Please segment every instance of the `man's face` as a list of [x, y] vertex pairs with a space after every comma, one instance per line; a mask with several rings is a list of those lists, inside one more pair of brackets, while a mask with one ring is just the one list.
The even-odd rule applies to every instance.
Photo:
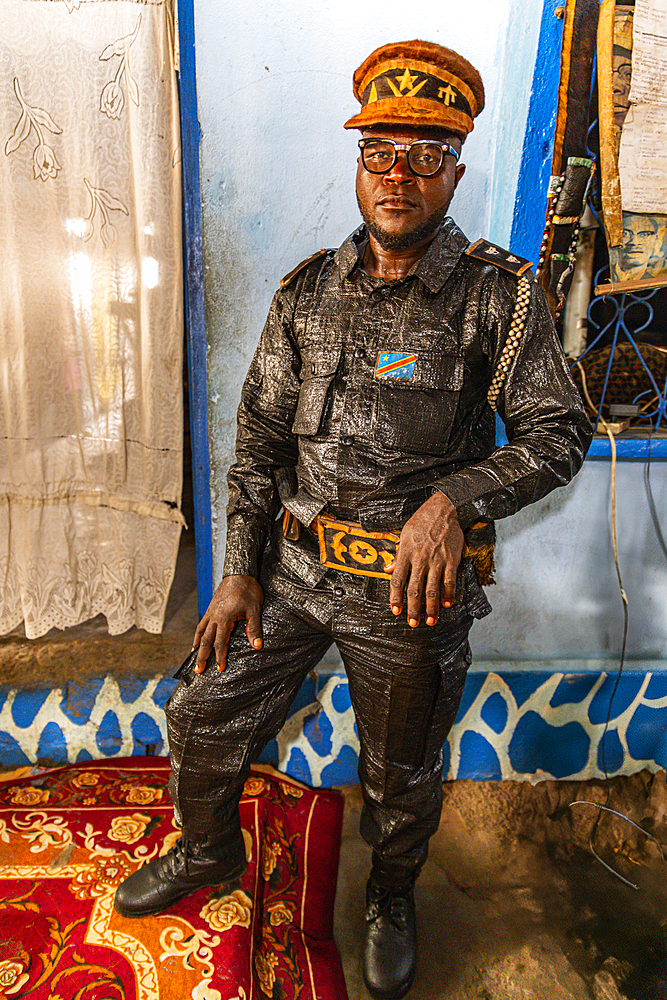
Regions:
[[[385, 174], [367, 172], [359, 156], [356, 183], [357, 201], [366, 226], [382, 248], [389, 250], [403, 250], [420, 243], [434, 235], [445, 217], [455, 189], [465, 170], [463, 165], [457, 166], [453, 155], [446, 155], [439, 173], [431, 178], [414, 175], [407, 164], [406, 153], [401, 151], [392, 170]], [[379, 126], [363, 129], [363, 138], [389, 138], [400, 144], [406, 144], [422, 139], [450, 142], [460, 152], [462, 142], [458, 136], [403, 126]]]
[[622, 127], [630, 105], [629, 97], [631, 82], [632, 66], [625, 56], [614, 54], [612, 74], [614, 118], [617, 127]]
[[658, 228], [657, 224], [650, 218], [646, 216], [624, 213], [623, 224], [623, 251], [627, 267], [638, 267], [647, 263], [651, 255], [656, 248], [656, 235]]

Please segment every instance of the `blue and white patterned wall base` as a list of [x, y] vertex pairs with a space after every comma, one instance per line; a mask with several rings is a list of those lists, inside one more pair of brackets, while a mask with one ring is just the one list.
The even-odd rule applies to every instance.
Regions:
[[[445, 748], [445, 776], [450, 778], [538, 780], [549, 778], [585, 779], [604, 776], [602, 737], [615, 676], [600, 670], [571, 674], [531, 670], [483, 671], [470, 672], [455, 726]], [[146, 681], [102, 679], [60, 689], [26, 692], [0, 688], [0, 766], [15, 767], [40, 761], [67, 762], [119, 756], [167, 753], [163, 707], [176, 683], [169, 677], [158, 676]], [[314, 786], [357, 782], [358, 738], [345, 674], [337, 672], [306, 679], [282, 732], [267, 747], [261, 759]], [[667, 766], [667, 671], [628, 671], [622, 676], [614, 700], [604, 751], [608, 775], [628, 774], [646, 768], [654, 772]]]

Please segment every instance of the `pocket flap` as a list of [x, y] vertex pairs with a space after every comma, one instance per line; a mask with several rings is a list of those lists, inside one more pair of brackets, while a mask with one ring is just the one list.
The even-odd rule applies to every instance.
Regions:
[[328, 349], [313, 348], [302, 352], [301, 383], [295, 416], [292, 428], [293, 433], [297, 435], [311, 436], [317, 434], [324, 415], [331, 388], [343, 348], [339, 347]]
[[302, 381], [315, 377], [324, 377], [334, 375], [337, 369], [342, 350], [341, 346], [333, 348], [310, 348], [302, 351], [302, 363], [300, 376]]

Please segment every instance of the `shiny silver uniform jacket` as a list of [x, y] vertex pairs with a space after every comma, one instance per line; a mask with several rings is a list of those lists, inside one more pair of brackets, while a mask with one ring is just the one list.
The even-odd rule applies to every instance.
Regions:
[[[582, 464], [592, 430], [568, 371], [541, 289], [534, 283], [525, 335], [497, 404], [511, 444], [496, 450], [494, 413], [486, 402], [487, 389], [507, 336], [516, 294], [517, 278], [463, 253], [470, 243], [450, 218], [411, 275], [396, 284], [368, 276], [358, 264], [365, 237], [363, 226], [336, 251], [305, 269], [288, 289], [277, 293], [243, 389], [238, 417], [237, 462], [229, 473], [228, 538], [224, 574], [256, 574], [260, 558], [281, 502], [307, 525], [323, 509], [339, 516], [355, 515], [366, 530], [399, 529], [436, 486], [452, 500], [463, 528], [478, 520], [504, 518], [569, 481]], [[379, 352], [415, 353], [418, 358], [412, 379], [377, 379], [374, 373]]]
[[[509, 331], [518, 278], [464, 253], [470, 242], [450, 218], [407, 278], [392, 283], [367, 275], [360, 265], [367, 237], [363, 225], [338, 249], [306, 266], [284, 290], [277, 292], [244, 385], [238, 413], [237, 460], [229, 474], [228, 535], [224, 574], [259, 575], [265, 590], [263, 651], [252, 650], [239, 624], [231, 636], [227, 670], [221, 674], [212, 667], [181, 682], [167, 708], [173, 774], [172, 797], [190, 838], [239, 844], [237, 803], [250, 762], [279, 730], [305, 674], [335, 641], [345, 664], [360, 737], [360, 775], [365, 803], [361, 831], [372, 847], [376, 879], [414, 877], [425, 859], [428, 839], [437, 826], [441, 800], [442, 746], [455, 717], [471, 655], [466, 638], [472, 621], [491, 610], [467, 558], [462, 561], [455, 607], [441, 611], [437, 626], [412, 628], [389, 612], [389, 581], [352, 575], [320, 565], [317, 541], [306, 527], [297, 542], [284, 539], [276, 518], [283, 505], [306, 526], [321, 512], [359, 522], [366, 531], [398, 530], [436, 488], [454, 503], [463, 529], [481, 519], [504, 518], [570, 480], [582, 463], [593, 432], [566, 365], [541, 289], [533, 281], [526, 329], [497, 404], [510, 444], [495, 448], [495, 418], [485, 396]], [[411, 378], [375, 376], [379, 357], [394, 354], [416, 357]]]

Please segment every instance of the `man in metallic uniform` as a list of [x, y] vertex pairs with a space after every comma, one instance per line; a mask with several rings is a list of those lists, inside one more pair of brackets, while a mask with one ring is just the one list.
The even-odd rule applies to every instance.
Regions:
[[[485, 100], [479, 73], [457, 53], [428, 42], [387, 44], [374, 52], [354, 74], [354, 89], [363, 109], [344, 126], [362, 130], [356, 192], [364, 224], [335, 251], [324, 251], [295, 269], [277, 292], [243, 389], [238, 415], [237, 460], [229, 475], [228, 537], [223, 579], [196, 633], [197, 663], [185, 674], [167, 706], [174, 803], [184, 837], [169, 854], [137, 871], [118, 890], [116, 907], [127, 916], [158, 912], [200, 886], [227, 882], [242, 873], [245, 863], [237, 806], [250, 764], [277, 733], [307, 672], [335, 642], [346, 667], [360, 738], [359, 774], [365, 799], [360, 831], [374, 852], [369, 883], [364, 973], [371, 994], [387, 1000], [405, 995], [413, 981], [416, 959], [413, 887], [441, 813], [443, 745], [455, 717], [470, 660], [468, 628], [491, 610], [479, 581], [489, 581], [489, 559], [473, 564], [476, 531], [488, 543], [493, 523], [569, 481], [581, 464], [592, 432], [568, 372], [543, 296], [521, 259], [481, 240], [472, 246], [446, 212], [465, 167], [459, 163], [461, 146]], [[509, 445], [495, 448], [495, 407], [507, 426]]]

